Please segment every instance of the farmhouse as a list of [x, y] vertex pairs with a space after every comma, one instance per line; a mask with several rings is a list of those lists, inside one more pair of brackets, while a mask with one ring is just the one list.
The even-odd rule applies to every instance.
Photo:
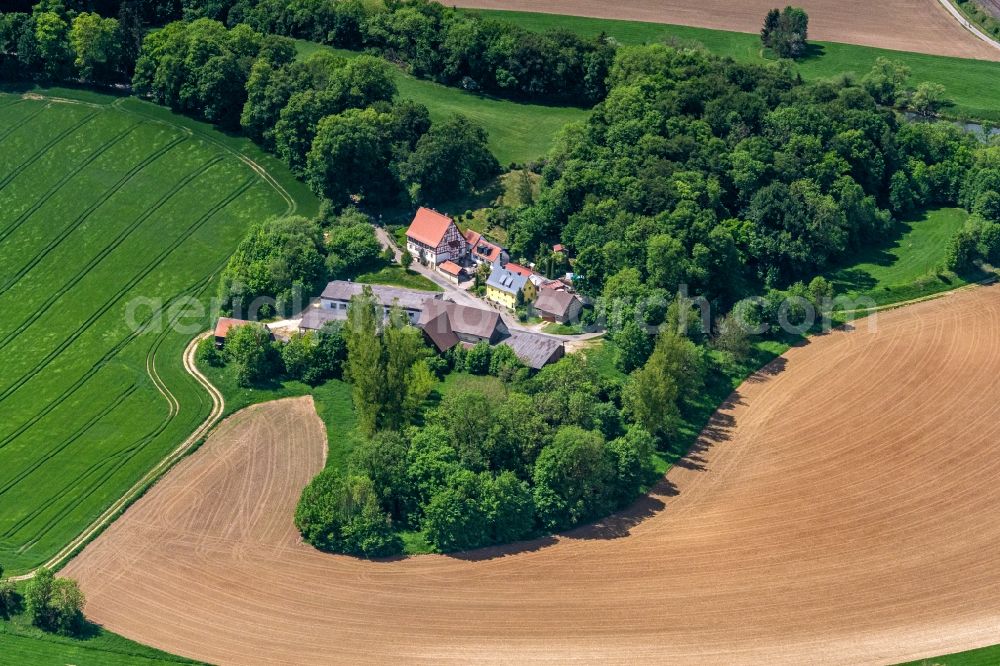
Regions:
[[434, 300], [427, 302], [417, 324], [424, 332], [428, 339], [441, 353], [460, 343], [473, 344], [484, 341], [494, 345], [510, 334], [509, 330], [498, 312], [461, 305], [450, 301]]
[[497, 245], [488, 241], [479, 233], [471, 229], [466, 231], [465, 238], [469, 248], [471, 258], [476, 265], [484, 263], [493, 264], [499, 261], [501, 265], [505, 264], [509, 258], [507, 252]]
[[214, 335], [216, 348], [222, 348], [229, 331], [233, 328], [253, 323], [247, 320], [225, 317], [220, 317], [215, 328]]
[[[319, 330], [327, 321], [346, 320], [348, 305], [353, 297], [362, 293], [365, 285], [358, 283], [339, 280], [329, 283], [321, 294], [319, 307], [310, 309], [305, 313], [298, 327], [303, 330]], [[406, 314], [410, 323], [415, 323], [418, 319], [426, 301], [440, 299], [441, 295], [425, 291], [379, 285], [370, 285], [375, 301], [382, 306], [384, 315], [388, 317], [392, 307], [398, 305]]]
[[516, 331], [499, 343], [510, 347], [518, 358], [529, 367], [535, 369], [540, 369], [546, 365], [557, 361], [565, 355], [565, 346], [561, 340], [545, 335], [530, 332]]
[[538, 297], [532, 306], [544, 320], [562, 323], [578, 320], [583, 304], [575, 295], [566, 291], [549, 288], [544, 288], [539, 291]]
[[495, 263], [486, 284], [486, 299], [511, 309], [515, 308], [520, 303], [534, 295], [534, 287], [525, 276], [502, 267]]
[[468, 256], [468, 244], [458, 227], [451, 218], [428, 208], [420, 207], [406, 233], [407, 240], [406, 246], [409, 253], [423, 264], [435, 266], [448, 260], [459, 263]]

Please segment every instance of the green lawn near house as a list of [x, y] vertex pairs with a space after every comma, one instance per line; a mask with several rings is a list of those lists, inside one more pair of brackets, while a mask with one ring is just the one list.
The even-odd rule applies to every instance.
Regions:
[[[454, 114], [464, 115], [485, 128], [489, 136], [489, 147], [503, 166], [537, 160], [546, 155], [560, 129], [568, 123], [583, 120], [590, 114], [588, 110], [575, 107], [524, 103], [481, 95], [412, 76], [394, 67], [394, 76], [400, 98], [414, 100], [428, 107], [432, 121], [440, 121]], [[300, 57], [305, 57], [319, 50], [328, 50], [344, 57], [355, 57], [362, 53], [339, 49], [301, 40], [296, 42]]]
[[177, 117], [144, 102], [70, 89], [41, 89], [31, 86], [0, 93], [0, 326], [0, 538], [0, 561], [12, 575], [44, 563], [77, 535], [191, 433], [210, 411], [209, 397], [182, 368], [182, 352], [193, 336], [209, 327], [210, 298], [215, 294], [218, 273], [252, 222], [297, 210], [308, 213], [317, 209], [314, 197], [292, 188], [290, 174], [272, 160], [265, 169], [256, 162], [260, 155], [248, 140], [226, 136], [201, 123]]
[[386, 285], [432, 292], [438, 292], [442, 291], [441, 287], [426, 277], [415, 271], [398, 265], [389, 265], [377, 270], [358, 275], [354, 281], [364, 284], [381, 285]]
[[[905, 63], [912, 71], [912, 82], [930, 81], [943, 84], [956, 105], [947, 111], [952, 115], [1000, 122], [1000, 63], [995, 62], [930, 55], [830, 42], [810, 42], [811, 48], [808, 56], [793, 64], [806, 80], [828, 78], [850, 72], [860, 77], [870, 70], [876, 58], [886, 57]], [[564, 29], [592, 39], [603, 32], [621, 44], [638, 44], [664, 42], [698, 42], [713, 52], [743, 62], [766, 62], [758, 36], [754, 34], [663, 24], [536, 13], [487, 10], [463, 10], [467, 12], [509, 20], [531, 30]]]

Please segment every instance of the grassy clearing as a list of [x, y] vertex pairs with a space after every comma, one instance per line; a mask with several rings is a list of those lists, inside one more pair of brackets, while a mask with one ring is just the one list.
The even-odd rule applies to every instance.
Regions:
[[1000, 662], [1000, 645], [996, 645], [958, 653], [910, 662], [897, 666], [994, 666]]
[[169, 323], [182, 318], [176, 304], [191, 296], [206, 302], [215, 289], [215, 276], [252, 221], [316, 204], [311, 197], [294, 197], [260, 175], [247, 162], [247, 143], [224, 136], [190, 120], [180, 125], [148, 104], [69, 89], [48, 90], [63, 101], [0, 95], [0, 309], [5, 314], [0, 320], [0, 412], [0, 559], [12, 574], [42, 563], [94, 519], [200, 423], [209, 410], [208, 397], [182, 369], [181, 354], [192, 334], [209, 326], [203, 312], [182, 317], [188, 329], [178, 332]]
[[[1000, 122], [1000, 86], [995, 85], [1000, 73], [1000, 62], [994, 62], [929, 55], [829, 42], [812, 42], [810, 55], [794, 64], [806, 80], [828, 78], [851, 71], [859, 76], [869, 71], [877, 57], [887, 57], [904, 63], [911, 68], [913, 82], [928, 81], [942, 83], [956, 104], [949, 112], [957, 116]], [[670, 41], [699, 42], [711, 51], [744, 62], [764, 62], [758, 35], [726, 31], [633, 21], [612, 20], [536, 13], [478, 10], [465, 10], [479, 14], [496, 16], [533, 30], [560, 29], [569, 30], [586, 37], [594, 37], [603, 32], [623, 44], [638, 44]]]
[[199, 663], [170, 655], [134, 642], [94, 626], [89, 627], [87, 638], [81, 639], [72, 639], [45, 633], [29, 625], [23, 616], [16, 616], [10, 621], [0, 620], [0, 653], [3, 663], [28, 665], [57, 664], [73, 664], [77, 666], [147, 666], [173, 664], [192, 664]]
[[889, 243], [864, 249], [852, 264], [831, 272], [826, 277], [832, 281], [838, 294], [845, 294], [854, 297], [870, 297], [878, 305], [887, 305], [951, 290], [984, 278], [987, 274], [958, 275], [944, 268], [946, 251], [949, 241], [968, 219], [968, 212], [958, 208], [942, 208], [924, 211], [897, 223], [897, 233]]
[[[395, 79], [400, 97], [417, 101], [428, 107], [433, 122], [442, 120], [456, 113], [464, 115], [483, 126], [489, 134], [489, 146], [502, 165], [529, 162], [543, 157], [548, 151], [557, 132], [568, 123], [585, 119], [590, 111], [581, 108], [523, 103], [480, 95], [414, 77], [396, 68]], [[356, 57], [360, 52], [338, 49], [306, 41], [297, 41], [299, 56], [305, 57], [320, 50], [327, 50], [345, 57]]]
[[442, 291], [441, 287], [427, 278], [413, 270], [404, 268], [398, 265], [389, 265], [378, 270], [359, 275], [355, 278], [356, 282], [364, 284], [387, 285], [432, 292], [438, 292]]

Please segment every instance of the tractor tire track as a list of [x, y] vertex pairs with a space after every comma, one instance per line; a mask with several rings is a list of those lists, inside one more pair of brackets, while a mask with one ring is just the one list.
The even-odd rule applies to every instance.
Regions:
[[7, 137], [41, 113], [46, 109], [51, 107], [51, 104], [42, 104], [38, 109], [21, 120], [17, 121], [2, 132], [0, 132], [0, 143], [2, 143]]
[[[24, 422], [15, 430], [0, 440], [0, 449], [5, 447], [57, 408], [66, 400], [84, 385], [112, 359], [124, 350], [136, 337], [145, 332], [147, 328], [159, 315], [160, 309], [149, 314], [136, 329], [117, 343], [100, 358], [80, 377], [42, 410]], [[214, 274], [213, 273], [199, 283], [181, 292], [180, 296], [188, 295], [201, 289], [205, 286]]]
[[83, 162], [68, 173], [56, 183], [4, 229], [0, 233], [0, 242], [2, 242], [12, 233], [27, 219], [36, 212], [53, 196], [73, 178], [78, 175], [87, 167], [108, 150], [122, 141], [126, 136], [139, 127], [143, 123], [136, 123], [103, 145], [89, 156]]
[[60, 453], [86, 433], [99, 421], [109, 414], [135, 392], [139, 386], [135, 384], [131, 384], [122, 393], [99, 412], [90, 418], [68, 437], [44, 455], [0, 486], [0, 498], [48, 461]]
[[[6, 281], [0, 288], [0, 296], [7, 291], [36, 265], [53, 249], [57, 246], [112, 197], [123, 188], [135, 177], [174, 147], [187, 139], [179, 137], [159, 151], [149, 156], [124, 175], [110, 188], [82, 212], [49, 243], [40, 253], [36, 255], [13, 276]], [[1, 241], [7, 236], [0, 236]]]
[[[220, 419], [225, 409], [225, 402], [222, 394], [195, 365], [195, 354], [198, 342], [210, 334], [211, 330], [191, 340], [184, 352], [183, 359], [184, 368], [209, 394], [212, 401], [212, 408], [207, 418], [184, 441], [133, 485], [126, 493], [109, 507], [77, 537], [69, 543], [41, 566], [48, 568], [56, 568], [86, 543], [97, 535], [152, 482], [186, 455], [193, 446], [208, 433]], [[34, 570], [25, 574], [11, 577], [10, 580], [18, 581], [30, 579], [34, 574]]]
[[256, 179], [251, 177], [221, 201], [208, 210], [171, 243], [167, 246], [138, 274], [134, 276], [118, 292], [114, 294], [68, 337], [34, 366], [16, 380], [0, 393], [0, 404], [8, 398], [64, 351], [102, 316], [126, 293], [132, 289], [159, 265], [170, 254], [183, 243], [211, 218], [251, 187]]
[[[71, 289], [91, 270], [116, 249], [137, 229], [172, 198], [191, 182], [224, 158], [217, 157], [201, 165], [194, 171], [177, 183], [148, 208], [98, 253], [68, 281], [59, 289], [51, 293], [47, 300], [36, 307], [36, 311], [44, 311]], [[19, 336], [35, 320], [30, 316], [0, 339], [0, 349], [2, 349]], [[24, 272], [25, 274], [42, 260], [44, 254], [33, 260]], [[0, 296], [8, 289], [2, 288]], [[51, 248], [44, 253], [50, 252]]]
[[[62, 140], [76, 131], [88, 123], [99, 114], [99, 111], [93, 111], [85, 116], [81, 121], [58, 134], [34, 153], [18, 166], [4, 178], [0, 180], [0, 191], [33, 164]], [[0, 142], [4, 137], [0, 135]]]
[[[73, 493], [74, 503], [66, 506], [38, 528], [34, 533], [32, 541], [25, 544], [24, 549], [36, 542], [51, 530], [69, 512], [99, 489], [108, 478], [117, 472], [147, 445], [164, 431], [179, 412], [179, 402], [162, 381], [150, 360], [163, 343], [182, 313], [178, 312], [157, 337], [147, 354], [146, 369], [157, 391], [168, 401], [168, 414], [154, 429], [130, 443], [123, 448], [95, 462], [76, 477], [71, 485], [62, 487], [53, 495], [36, 506], [34, 510], [9, 527], [1, 536], [10, 538], [49, 508], [70, 490], [85, 485], [85, 493]], [[215, 275], [214, 271], [198, 283], [178, 293], [152, 315], [150, 321], [163, 312], [169, 312], [172, 305], [181, 299], [203, 290]], [[93, 482], [85, 483], [91, 476], [116, 459], [121, 459]], [[118, 347], [119, 353], [138, 336], [132, 335]], [[2, 488], [0, 496], [8, 489]]]

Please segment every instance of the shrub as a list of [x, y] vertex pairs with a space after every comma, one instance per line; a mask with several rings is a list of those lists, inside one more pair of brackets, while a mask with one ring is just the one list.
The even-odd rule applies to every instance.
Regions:
[[25, 598], [27, 613], [32, 623], [43, 630], [68, 635], [77, 635], [84, 625], [82, 609], [84, 604], [84, 597], [75, 580], [63, 578], [56, 579], [50, 570], [44, 567], [39, 569], [27, 585]]
[[335, 469], [327, 468], [314, 478], [304, 490], [295, 513], [295, 523], [306, 541], [321, 550], [365, 557], [382, 557], [399, 553], [402, 549], [401, 539], [393, 531], [390, 517], [381, 508], [371, 480], [364, 476], [343, 476]]
[[196, 358], [199, 363], [213, 367], [220, 367], [224, 365], [225, 361], [222, 355], [216, 346], [215, 337], [211, 335], [199, 341], [196, 351]]

